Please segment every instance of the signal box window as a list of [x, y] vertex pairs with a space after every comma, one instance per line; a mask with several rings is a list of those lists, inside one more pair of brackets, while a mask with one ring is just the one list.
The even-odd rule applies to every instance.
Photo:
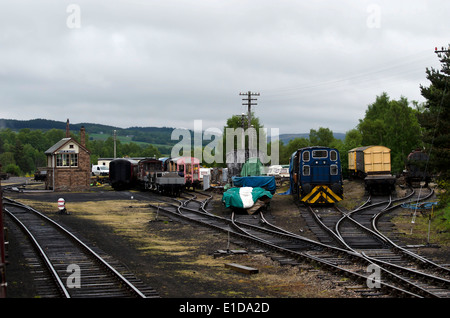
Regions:
[[57, 154], [56, 157], [56, 166], [59, 167], [77, 167], [78, 165], [78, 154]]

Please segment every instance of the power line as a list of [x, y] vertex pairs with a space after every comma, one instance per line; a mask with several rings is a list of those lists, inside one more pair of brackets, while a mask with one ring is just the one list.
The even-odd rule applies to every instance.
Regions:
[[246, 128], [250, 128], [251, 126], [251, 106], [253, 105], [257, 105], [257, 103], [255, 102], [251, 102], [257, 100], [256, 98], [252, 98], [252, 96], [260, 96], [260, 93], [254, 93], [250, 91], [249, 91], [245, 93], [241, 93], [238, 95], [245, 96], [246, 94], [247, 98], [242, 98], [242, 100], [247, 102], [242, 104], [243, 105], [247, 105], [248, 107], [248, 127]]
[[[445, 84], [441, 99], [439, 104], [438, 105], [437, 111], [436, 122], [434, 126], [431, 142], [427, 160], [425, 166], [425, 175], [426, 175], [434, 144], [434, 142], [439, 124], [440, 117], [443, 106], [444, 99], [447, 91], [447, 86], [449, 77], [447, 75], [445, 78]], [[442, 46], [442, 50], [438, 50], [436, 46], [434, 53], [435, 52], [439, 58], [442, 58], [442, 53], [450, 54], [450, 48], [446, 50]], [[411, 222], [413, 224], [415, 223], [417, 208], [420, 196], [422, 189], [422, 184], [419, 191], [419, 195], [417, 199], [416, 205]], [[411, 228], [411, 234], [412, 232], [412, 226]]]
[[442, 57], [441, 53], [449, 53], [450, 51], [450, 46], [449, 49], [444, 49], [444, 47], [441, 47], [441, 51], [440, 49], [439, 51], [437, 47], [435, 47], [435, 51], [434, 51], [438, 56], [440, 58]]
[[[356, 73], [345, 74], [345, 76], [317, 82], [310, 79], [298, 85], [287, 87], [278, 87], [275, 92], [271, 89], [265, 90], [265, 96], [272, 98], [295, 99], [298, 95], [311, 94], [322, 94], [322, 89], [338, 89], [343, 88], [351, 90], [355, 89], [352, 83], [361, 84], [369, 84], [375, 81], [386, 81], [387, 79], [394, 80], [402, 76], [414, 74], [418, 74], [424, 70], [417, 66], [430, 59], [426, 51], [418, 53], [397, 59], [366, 69], [361, 70]], [[393, 72], [392, 74], [384, 75], [389, 72]]]

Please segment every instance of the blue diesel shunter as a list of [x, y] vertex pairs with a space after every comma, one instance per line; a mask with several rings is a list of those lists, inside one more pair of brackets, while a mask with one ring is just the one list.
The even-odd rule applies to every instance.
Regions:
[[339, 151], [333, 148], [317, 146], [312, 146], [299, 149], [293, 153], [290, 159], [290, 193], [297, 199], [308, 204], [333, 204], [343, 199], [343, 187], [341, 165]]

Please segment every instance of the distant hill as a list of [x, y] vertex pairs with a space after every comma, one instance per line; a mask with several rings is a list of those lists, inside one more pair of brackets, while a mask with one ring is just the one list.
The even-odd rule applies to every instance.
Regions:
[[[115, 130], [117, 136], [127, 136], [127, 140], [131, 141], [155, 144], [172, 145], [176, 144], [178, 141], [171, 140], [171, 134], [174, 128], [162, 127], [137, 127], [123, 128], [101, 124], [89, 123], [70, 123], [70, 131], [77, 133], [83, 125], [85, 128], [87, 133], [94, 139], [106, 139], [99, 137], [102, 135], [107, 138], [106, 136], [112, 136]], [[24, 129], [40, 130], [44, 131], [52, 129], [57, 129], [66, 130], [66, 122], [57, 121], [45, 119], [20, 120], [8, 119], [0, 119], [0, 129], [4, 129], [8, 128], [14, 131], [18, 131]]]
[[[137, 127], [121, 128], [107, 125], [91, 123], [70, 123], [70, 130], [77, 133], [83, 125], [87, 132], [92, 139], [105, 139], [113, 135], [114, 129], [119, 139], [121, 136], [124, 140], [142, 143], [148, 143], [156, 145], [175, 145], [179, 140], [171, 140], [171, 135], [174, 128], [166, 127]], [[25, 128], [43, 130], [57, 129], [66, 130], [66, 122], [57, 121], [45, 119], [20, 120], [8, 119], [0, 119], [0, 129], [8, 128], [15, 131]], [[286, 145], [291, 140], [297, 138], [309, 138], [309, 133], [300, 133], [296, 134], [280, 134], [279, 139]], [[345, 133], [333, 133], [335, 138], [343, 140], [345, 137]], [[207, 140], [203, 143], [207, 144], [211, 141]]]
[[[44, 131], [52, 129], [57, 129], [66, 130], [66, 122], [63, 122], [45, 119], [20, 120], [8, 119], [0, 119], [0, 129], [8, 128], [15, 131], [26, 128], [31, 129], [36, 129]], [[122, 128], [98, 124], [84, 123], [76, 124], [70, 123], [70, 131], [79, 131], [82, 126], [84, 126], [88, 132], [95, 133], [102, 131], [114, 130], [114, 129], [118, 130]]]
[[[304, 138], [308, 139], [309, 137], [309, 133], [301, 133], [297, 134], [280, 134], [278, 139], [282, 141], [284, 145], [288, 144], [290, 140], [292, 140], [296, 138]], [[344, 140], [345, 138], [345, 133], [333, 133], [333, 136], [337, 139]]]

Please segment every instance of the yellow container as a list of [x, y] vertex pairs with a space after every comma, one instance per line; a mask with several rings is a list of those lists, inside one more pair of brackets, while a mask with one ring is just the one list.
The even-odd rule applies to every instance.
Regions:
[[391, 164], [390, 149], [384, 146], [367, 146], [352, 149], [348, 153], [348, 159], [349, 171], [353, 174], [362, 174], [366, 175], [379, 174], [389, 174], [391, 171]]

